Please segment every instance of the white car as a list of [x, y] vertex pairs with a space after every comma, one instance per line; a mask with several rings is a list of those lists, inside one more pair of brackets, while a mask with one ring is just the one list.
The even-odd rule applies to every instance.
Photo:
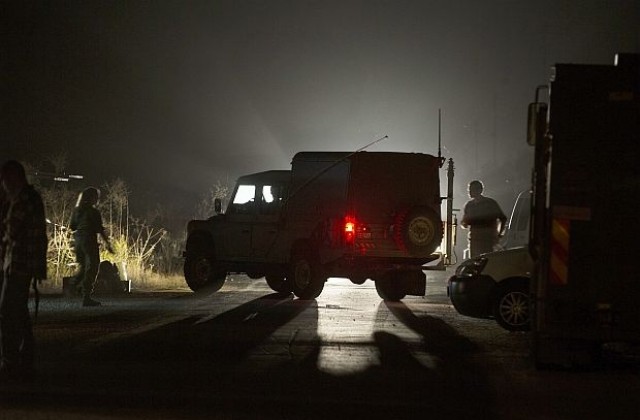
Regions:
[[533, 264], [527, 247], [518, 247], [485, 254], [463, 261], [457, 268], [454, 276], [449, 279], [447, 287], [447, 293], [455, 309], [462, 315], [483, 318], [493, 318], [504, 328], [511, 331], [524, 331], [530, 328], [529, 286]]

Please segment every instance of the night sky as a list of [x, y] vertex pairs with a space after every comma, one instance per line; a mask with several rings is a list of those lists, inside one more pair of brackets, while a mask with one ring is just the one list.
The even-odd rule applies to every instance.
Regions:
[[84, 174], [87, 184], [99, 185], [118, 176], [130, 185], [132, 201], [152, 206], [159, 203], [189, 217], [198, 197], [218, 180], [232, 183], [238, 175], [270, 169], [287, 169], [294, 153], [305, 150], [354, 150], [386, 134], [389, 138], [367, 150], [437, 153], [438, 109], [442, 109], [443, 155], [456, 161], [456, 208], [466, 200], [466, 183], [474, 177], [485, 180], [487, 194], [496, 197], [507, 212], [519, 190], [528, 186], [532, 152], [525, 142], [527, 104], [534, 99], [535, 87], [548, 81], [551, 66], [557, 62], [612, 64], [616, 52], [640, 52], [640, 1], [629, 0], [366, 1], [93, 1], [3, 2], [1, 7], [1, 159], [16, 158], [46, 169], [50, 156], [67, 153], [67, 172]]

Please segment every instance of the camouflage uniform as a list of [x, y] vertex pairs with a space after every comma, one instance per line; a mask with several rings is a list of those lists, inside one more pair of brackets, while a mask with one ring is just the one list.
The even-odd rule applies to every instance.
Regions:
[[33, 371], [34, 351], [34, 342], [31, 322], [28, 307], [29, 288], [32, 281], [46, 278], [46, 259], [47, 247], [46, 224], [43, 202], [39, 194], [31, 185], [26, 185], [13, 199], [5, 201], [1, 206], [2, 220], [1, 228], [2, 246], [0, 253], [3, 263], [3, 276], [1, 280], [0, 309], [0, 341], [2, 370], [14, 376], [19, 376]]
[[497, 202], [491, 198], [481, 195], [466, 202], [464, 208], [463, 223], [469, 226], [468, 238], [471, 258], [484, 253], [492, 252], [499, 239], [498, 224], [499, 220], [501, 224], [503, 228], [506, 221], [506, 217]]
[[76, 258], [79, 265], [79, 270], [76, 276], [76, 285], [81, 286], [82, 292], [85, 299], [88, 299], [92, 293], [98, 272], [100, 261], [97, 235], [104, 232], [101, 215], [97, 209], [90, 204], [82, 203], [76, 207], [72, 216], [70, 227], [74, 232], [74, 242]]

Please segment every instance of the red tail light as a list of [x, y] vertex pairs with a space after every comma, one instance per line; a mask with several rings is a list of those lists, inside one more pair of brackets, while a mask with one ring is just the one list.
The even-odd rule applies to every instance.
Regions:
[[345, 242], [348, 244], [353, 244], [354, 242], [356, 230], [356, 222], [355, 218], [351, 216], [347, 216], [345, 219], [344, 226], [344, 234]]

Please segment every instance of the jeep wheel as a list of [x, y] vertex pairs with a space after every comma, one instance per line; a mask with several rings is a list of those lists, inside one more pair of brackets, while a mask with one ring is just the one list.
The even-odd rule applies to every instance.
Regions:
[[351, 276], [350, 279], [351, 282], [357, 285], [361, 285], [364, 284], [367, 279], [367, 277], [359, 275], [354, 275], [356, 276]]
[[187, 256], [184, 265], [184, 273], [187, 284], [194, 292], [206, 291], [207, 292], [216, 292], [223, 286], [226, 278], [226, 273], [218, 267], [216, 267], [213, 257], [201, 254], [197, 254], [192, 256]]
[[308, 252], [294, 258], [291, 270], [291, 284], [294, 294], [301, 299], [314, 299], [320, 295], [323, 289], [326, 278], [323, 276], [321, 268], [316, 259], [310, 256]]
[[499, 290], [493, 306], [493, 315], [500, 326], [509, 331], [526, 331], [530, 329], [529, 293], [524, 283], [512, 282], [499, 288]]
[[404, 289], [404, 283], [398, 278], [391, 273], [389, 273], [379, 278], [376, 278], [375, 281], [376, 290], [379, 296], [383, 299], [387, 301], [398, 301], [402, 299], [407, 295]]
[[281, 293], [291, 293], [292, 289], [291, 284], [285, 276], [279, 275], [265, 275], [265, 279], [269, 287], [276, 292]]
[[437, 248], [442, 241], [443, 235], [443, 224], [435, 211], [426, 207], [417, 207], [401, 213], [396, 222], [395, 238], [396, 242], [400, 248], [405, 249], [412, 255], [418, 257], [423, 257], [431, 255]]

